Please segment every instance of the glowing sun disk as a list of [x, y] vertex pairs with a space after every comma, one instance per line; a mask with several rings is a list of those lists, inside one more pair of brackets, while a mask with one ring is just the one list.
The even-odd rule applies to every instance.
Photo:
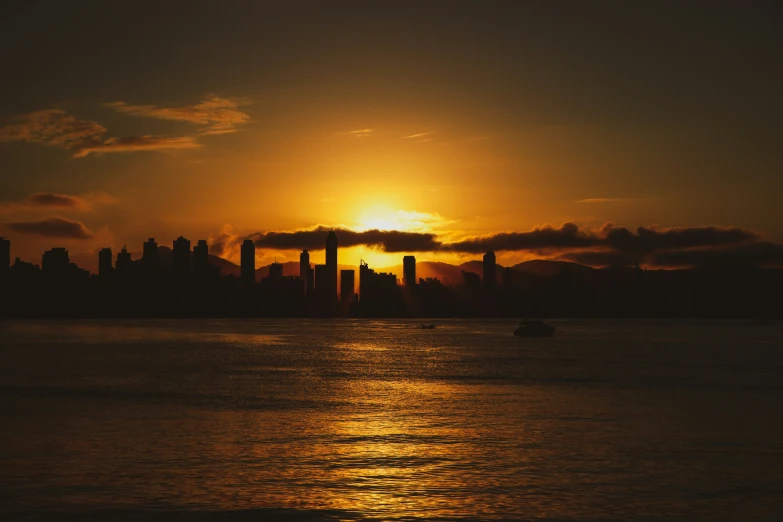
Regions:
[[421, 212], [400, 210], [392, 210], [387, 207], [376, 206], [365, 209], [359, 213], [357, 221], [357, 229], [362, 230], [376, 229], [381, 230], [416, 231], [429, 231], [443, 221], [441, 215]]

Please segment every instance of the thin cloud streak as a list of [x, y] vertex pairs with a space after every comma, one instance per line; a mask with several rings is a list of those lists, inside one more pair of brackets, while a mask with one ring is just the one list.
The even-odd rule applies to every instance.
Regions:
[[432, 134], [432, 132], [422, 132], [424, 133], [419, 133], [406, 136], [403, 136], [402, 139], [413, 139], [426, 137]]
[[121, 101], [111, 102], [104, 105], [124, 114], [135, 116], [205, 125], [206, 127], [200, 130], [200, 135], [211, 135], [231, 133], [237, 131], [237, 126], [249, 122], [251, 116], [237, 109], [248, 102], [231, 98], [226, 98], [210, 95], [205, 98], [199, 103], [177, 107], [164, 107], [153, 105], [134, 105]]
[[575, 203], [607, 203], [620, 202], [624, 202], [639, 201], [632, 198], [588, 198], [586, 199], [576, 200]]
[[78, 158], [85, 157], [91, 154], [98, 154], [120, 152], [153, 151], [176, 150], [197, 149], [203, 147], [195, 138], [189, 137], [170, 137], [148, 136], [111, 138], [102, 143], [91, 146], [86, 146], [81, 148], [75, 152], [73, 157]]
[[346, 134], [359, 138], [364, 138], [372, 136], [375, 132], [375, 129], [367, 128], [363, 128], [365, 129], [360, 129], [349, 131]]

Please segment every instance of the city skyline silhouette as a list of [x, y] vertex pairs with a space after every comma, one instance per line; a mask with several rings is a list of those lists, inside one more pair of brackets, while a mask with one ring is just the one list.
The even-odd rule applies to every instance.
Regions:
[[[339, 241], [335, 230], [323, 230], [323, 264], [306, 249], [300, 253], [299, 262], [274, 263], [259, 267], [256, 263], [256, 242], [243, 239], [240, 267], [211, 254], [208, 240], [199, 240], [195, 246], [181, 235], [167, 248], [151, 238], [144, 242], [141, 257], [134, 260], [125, 245], [115, 256], [108, 246], [97, 251], [98, 274], [91, 274], [70, 261], [67, 249], [59, 247], [44, 251], [40, 266], [17, 259], [11, 264], [11, 241], [0, 237], [0, 286], [7, 295], [2, 312], [9, 317], [182, 317], [204, 316], [287, 317], [493, 317], [523, 316], [694, 317], [749, 317], [764, 320], [782, 315], [783, 269], [758, 267], [746, 262], [708, 262], [687, 270], [647, 270], [638, 266], [614, 265], [599, 270], [573, 262], [536, 260], [505, 267], [498, 264], [494, 251], [487, 251], [482, 258], [455, 266], [444, 263], [418, 262], [413, 255], [402, 256], [400, 265], [384, 271], [361, 260], [358, 267], [338, 263]], [[735, 231], [717, 231], [733, 241], [747, 239]], [[663, 238], [671, 244], [682, 239]]]

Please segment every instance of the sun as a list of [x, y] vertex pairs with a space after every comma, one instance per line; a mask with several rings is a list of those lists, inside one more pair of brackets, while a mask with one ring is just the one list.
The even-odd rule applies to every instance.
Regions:
[[396, 211], [384, 206], [373, 206], [360, 211], [357, 218], [357, 228], [360, 230], [372, 230], [370, 229], [407, 231], [416, 229], [416, 224], [406, 217], [404, 211]]

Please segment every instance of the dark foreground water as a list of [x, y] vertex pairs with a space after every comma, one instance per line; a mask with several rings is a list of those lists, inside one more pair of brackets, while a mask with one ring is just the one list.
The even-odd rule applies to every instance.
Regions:
[[0, 520], [345, 520], [413, 518], [442, 519], [604, 520], [783, 520], [783, 327], [730, 322], [574, 321], [558, 323], [558, 335], [550, 340], [513, 338], [513, 321], [439, 321], [435, 330], [416, 330], [416, 321], [230, 321], [24, 322], [0, 325]]

